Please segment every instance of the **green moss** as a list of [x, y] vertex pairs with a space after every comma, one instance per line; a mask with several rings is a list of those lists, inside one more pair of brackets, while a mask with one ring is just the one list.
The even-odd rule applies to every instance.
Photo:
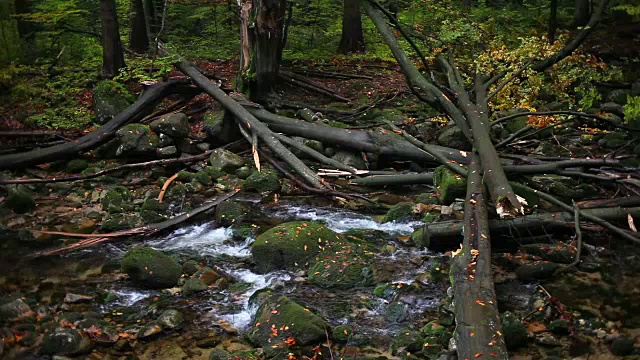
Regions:
[[257, 238], [251, 248], [253, 258], [256, 264], [256, 270], [263, 273], [278, 269], [297, 269], [302, 268], [321, 251], [323, 246], [327, 246], [336, 241], [341, 240], [341, 237], [333, 231], [327, 228], [324, 224], [317, 222], [296, 221], [282, 224], [268, 230]]
[[423, 335], [428, 336], [439, 336], [445, 332], [446, 328], [443, 326], [437, 321], [431, 321], [428, 323], [420, 330]]
[[373, 284], [373, 270], [369, 262], [370, 256], [364, 254], [364, 247], [344, 241], [335, 241], [318, 254], [317, 260], [310, 268], [308, 272], [308, 279], [309, 283], [325, 288], [341, 288], [348, 289], [368, 286]]
[[210, 163], [213, 168], [220, 170], [227, 173], [234, 173], [236, 170], [244, 165], [244, 160], [239, 156], [227, 150], [223, 149], [216, 149], [211, 153], [210, 158]]
[[34, 200], [30, 191], [26, 188], [22, 186], [19, 186], [15, 188], [9, 189], [8, 195], [3, 205], [10, 209], [14, 212], [20, 214], [26, 213], [31, 211], [36, 208], [36, 204]]
[[353, 334], [353, 329], [350, 325], [346, 324], [345, 325], [341, 325], [335, 326], [332, 330], [331, 335], [332, 333], [332, 339], [335, 341], [341, 342], [345, 342], [349, 341], [349, 340]]
[[510, 312], [505, 312], [501, 317], [502, 327], [505, 343], [508, 350], [514, 350], [526, 344], [528, 340], [528, 331], [526, 327], [519, 318]]
[[402, 202], [391, 207], [383, 219], [383, 222], [388, 222], [400, 220], [405, 219], [412, 216], [413, 208], [413, 204], [408, 202]]
[[168, 179], [168, 177], [162, 176], [160, 177], [159, 177], [156, 183], [156, 185], [161, 188]]
[[244, 185], [244, 190], [254, 190], [260, 193], [280, 190], [281, 186], [279, 177], [273, 170], [267, 169], [259, 172], [255, 172], [246, 178]]
[[177, 283], [182, 271], [182, 267], [174, 260], [170, 257], [159, 251], [148, 247], [140, 247], [131, 250], [126, 254], [122, 260], [121, 265], [122, 271], [128, 274], [130, 279], [148, 288], [165, 288], [173, 286]]
[[181, 182], [186, 183], [190, 182], [195, 178], [195, 174], [184, 170], [180, 170], [176, 179], [176, 180]]
[[196, 181], [204, 186], [210, 186], [213, 182], [213, 180], [210, 174], [209, 174], [205, 171], [201, 171], [197, 173], [196, 173], [194, 177], [195, 181]]
[[81, 173], [89, 166], [89, 162], [87, 160], [81, 159], [75, 159], [68, 162], [65, 167], [65, 171], [68, 173], [76, 174]]
[[430, 192], [428, 193], [423, 193], [419, 195], [415, 198], [415, 202], [418, 203], [429, 205], [433, 204], [437, 204], [437, 198], [435, 194]]
[[119, 213], [115, 213], [106, 215], [102, 221], [101, 228], [101, 232], [111, 232], [120, 230], [129, 229], [135, 227], [137, 218]]
[[104, 197], [101, 199], [102, 209], [110, 213], [117, 213], [122, 211], [125, 206], [125, 202], [130, 198], [130, 194], [129, 190], [125, 187], [121, 186], [117, 186], [108, 190]]
[[218, 205], [215, 210], [215, 220], [219, 225], [224, 226], [229, 226], [233, 224], [240, 223], [245, 218], [248, 213], [248, 209], [242, 204], [238, 202], [234, 201], [227, 201]]
[[124, 85], [112, 80], [104, 80], [97, 83], [94, 89], [94, 94], [110, 97], [121, 97], [125, 99], [130, 103], [135, 102], [135, 98], [128, 90]]
[[466, 194], [466, 180], [461, 176], [455, 173], [444, 165], [437, 167], [434, 171], [434, 185], [436, 189], [436, 195], [440, 204], [445, 205], [449, 205], [457, 198], [464, 198]]
[[[285, 296], [272, 296], [258, 309], [253, 326], [247, 335], [248, 339], [253, 343], [262, 347], [267, 358], [281, 358], [291, 350], [285, 342], [289, 337], [296, 339], [296, 345], [315, 345], [326, 341], [326, 331], [328, 324], [322, 318]], [[278, 328], [277, 335], [272, 331], [272, 327]]]
[[420, 228], [414, 231], [411, 236], [411, 239], [414, 245], [419, 248], [428, 248], [430, 244], [430, 239], [424, 235], [424, 227], [420, 227]]
[[202, 171], [204, 172], [210, 176], [212, 180], [216, 180], [225, 175], [225, 173], [220, 169], [216, 168], [212, 166], [208, 166]]

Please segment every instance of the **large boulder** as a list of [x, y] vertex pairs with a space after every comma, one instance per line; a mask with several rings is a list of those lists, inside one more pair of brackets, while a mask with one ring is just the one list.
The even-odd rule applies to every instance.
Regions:
[[105, 80], [98, 83], [94, 89], [92, 101], [95, 115], [95, 121], [99, 124], [104, 124], [123, 111], [133, 103], [136, 99], [128, 91], [125, 86], [114, 81]]
[[360, 243], [343, 241], [335, 241], [318, 254], [316, 262], [309, 268], [308, 275], [308, 279], [309, 283], [321, 287], [326, 288], [349, 289], [369, 286], [374, 284], [374, 270], [370, 263], [372, 257], [366, 253], [366, 246]]
[[383, 219], [383, 222], [388, 222], [405, 220], [411, 218], [413, 212], [414, 204], [407, 202], [401, 202], [391, 207], [387, 212]]
[[216, 149], [211, 153], [210, 158], [210, 163], [213, 168], [229, 173], [234, 173], [236, 170], [244, 165], [244, 160], [239, 156], [227, 150], [223, 149]]
[[127, 124], [116, 132], [116, 138], [118, 145], [116, 152], [116, 156], [124, 157], [135, 156], [146, 156], [155, 155], [159, 142], [158, 136], [152, 132], [149, 126], [141, 124]]
[[238, 202], [232, 201], [227, 201], [218, 205], [215, 210], [215, 221], [222, 226], [229, 226], [234, 224], [238, 224], [242, 222], [249, 212], [247, 208], [244, 204]]
[[244, 190], [253, 190], [259, 192], [259, 193], [275, 191], [279, 191], [281, 187], [280, 180], [278, 176], [275, 171], [269, 169], [265, 169], [259, 172], [257, 170], [247, 177], [244, 183]]
[[[276, 358], [281, 359], [292, 350], [292, 346], [303, 346], [320, 344], [326, 341], [326, 332], [329, 327], [328, 323], [319, 316], [313, 313], [308, 309], [285, 296], [273, 296], [265, 301], [256, 314], [251, 329], [247, 335], [249, 340], [256, 345], [262, 347], [267, 358]], [[296, 339], [291, 343], [290, 339]]]
[[179, 278], [182, 272], [182, 267], [173, 259], [159, 251], [148, 247], [138, 247], [129, 251], [122, 260], [121, 265], [122, 271], [129, 275], [131, 279], [146, 288], [158, 289], [163, 288], [167, 288], [176, 285]]
[[58, 354], [61, 355], [80, 355], [89, 353], [92, 349], [92, 344], [89, 338], [83, 335], [81, 331], [69, 328], [57, 328], [55, 331], [45, 334], [40, 351], [41, 354], [50, 355]]
[[328, 228], [323, 224], [319, 222], [313, 222], [298, 221], [281, 224], [268, 230], [257, 238], [250, 248], [255, 262], [257, 271], [263, 273], [280, 269], [286, 269], [291, 270], [303, 268], [311, 260], [322, 250], [321, 248], [341, 239], [341, 236]]
[[189, 128], [188, 117], [183, 113], [177, 113], [173, 114], [169, 114], [161, 117], [151, 122], [150, 125], [154, 132], [168, 135], [169, 137], [176, 138], [186, 138], [189, 133]]

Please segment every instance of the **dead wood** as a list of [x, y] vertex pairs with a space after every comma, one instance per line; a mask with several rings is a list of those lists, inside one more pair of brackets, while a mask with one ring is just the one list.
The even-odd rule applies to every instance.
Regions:
[[51, 255], [80, 249], [106, 242], [112, 239], [117, 238], [138, 235], [150, 236], [158, 232], [172, 228], [194, 217], [199, 214], [209, 210], [226, 200], [232, 197], [240, 191], [236, 190], [223, 194], [211, 201], [193, 210], [174, 217], [159, 223], [151, 224], [140, 227], [115, 232], [106, 234], [82, 234], [36, 230], [34, 232], [46, 234], [59, 235], [71, 237], [81, 237], [87, 239], [71, 244], [67, 245], [51, 250], [35, 253], [34, 256], [43, 255]]
[[104, 125], [92, 132], [74, 141], [50, 147], [33, 150], [29, 152], [0, 156], [0, 170], [22, 168], [29, 166], [48, 162], [73, 158], [79, 154], [93, 149], [107, 142], [113, 138], [116, 131], [126, 124], [139, 120], [145, 113], [149, 111], [161, 100], [168, 95], [179, 91], [192, 90], [183, 86], [188, 83], [183, 80], [173, 80], [159, 83], [147, 88], [137, 101]]
[[290, 70], [294, 73], [308, 76], [324, 78], [332, 78], [345, 80], [354, 79], [358, 79], [373, 80], [375, 77], [370, 76], [355, 74], [340, 72], [331, 71], [327, 71], [312, 69], [300, 69], [294, 68]]
[[309, 83], [311, 81], [302, 81], [298, 79], [293, 78], [289, 76], [284, 73], [279, 73], [278, 77], [288, 83], [306, 90], [326, 96], [336, 101], [343, 102], [351, 102], [351, 100], [341, 96], [331, 90], [327, 90], [325, 87], [314, 83], [313, 85]]
[[179, 173], [176, 173], [165, 181], [157, 198], [158, 202], [162, 203], [164, 196], [170, 184], [178, 177]]
[[469, 359], [482, 357], [486, 358], [509, 359], [501, 327], [494, 286], [491, 263], [491, 246], [487, 207], [482, 182], [482, 169], [479, 156], [474, 154], [469, 169], [469, 174], [467, 178], [467, 195], [465, 203], [464, 232], [464, 241], [462, 247], [453, 258], [451, 270], [456, 327], [455, 332], [456, 351], [459, 359]]
[[421, 174], [408, 174], [386, 175], [370, 176], [362, 178], [355, 178], [350, 180], [350, 183], [361, 186], [367, 186], [374, 187], [385, 186], [406, 185], [429, 184], [433, 184], [433, 173], [425, 173]]

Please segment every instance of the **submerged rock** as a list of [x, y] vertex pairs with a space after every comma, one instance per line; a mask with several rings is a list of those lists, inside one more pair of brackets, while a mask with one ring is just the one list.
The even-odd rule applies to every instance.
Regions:
[[253, 321], [253, 325], [247, 335], [249, 340], [254, 344], [262, 347], [267, 358], [281, 358], [290, 351], [290, 343], [286, 339], [294, 338], [296, 346], [313, 345], [326, 341], [326, 329], [330, 328], [326, 321], [306, 308], [285, 296], [272, 296], [259, 308]]
[[280, 269], [286, 269], [290, 270], [302, 268], [322, 250], [322, 247], [342, 238], [337, 233], [331, 230], [321, 223], [317, 222], [312, 222], [299, 221], [281, 224], [270, 229], [258, 237], [251, 247], [251, 251], [256, 265], [256, 271], [264, 273]]
[[174, 260], [160, 251], [147, 247], [139, 247], [129, 251], [122, 260], [121, 265], [122, 271], [128, 274], [131, 279], [145, 287], [154, 289], [163, 288], [167, 288], [176, 285], [182, 271], [181, 266]]
[[434, 170], [434, 183], [436, 195], [440, 204], [444, 205], [448, 205], [454, 202], [456, 198], [464, 198], [466, 194], [466, 180], [461, 176], [455, 173], [444, 165], [441, 165]]

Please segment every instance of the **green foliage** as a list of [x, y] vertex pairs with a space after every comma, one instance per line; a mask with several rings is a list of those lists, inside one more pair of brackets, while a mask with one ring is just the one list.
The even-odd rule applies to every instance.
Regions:
[[[141, 82], [146, 81], [158, 81], [167, 77], [167, 75], [173, 71], [173, 64], [176, 60], [171, 57], [159, 57], [154, 60], [144, 57], [128, 58], [127, 67], [120, 69], [120, 73], [113, 80], [125, 83], [131, 81]], [[148, 70], [153, 68], [152, 73]]]
[[626, 121], [628, 122], [632, 120], [636, 120], [640, 119], [640, 96], [627, 96], [627, 103], [624, 107], [624, 115]]

